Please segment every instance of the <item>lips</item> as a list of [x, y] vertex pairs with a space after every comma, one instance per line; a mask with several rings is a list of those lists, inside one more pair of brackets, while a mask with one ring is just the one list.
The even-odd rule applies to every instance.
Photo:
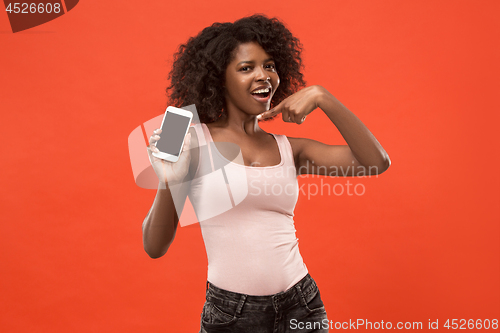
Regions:
[[252, 97], [257, 100], [257, 101], [262, 103], [266, 103], [269, 101], [271, 94], [272, 90], [272, 86], [261, 86], [254, 89], [251, 93]]

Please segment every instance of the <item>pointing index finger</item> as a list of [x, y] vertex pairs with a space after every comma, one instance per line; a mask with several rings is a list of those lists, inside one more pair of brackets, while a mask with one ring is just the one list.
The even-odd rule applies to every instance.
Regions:
[[260, 120], [272, 117], [280, 113], [281, 112], [279, 107], [278, 106], [270, 110], [264, 112], [258, 115], [257, 118]]

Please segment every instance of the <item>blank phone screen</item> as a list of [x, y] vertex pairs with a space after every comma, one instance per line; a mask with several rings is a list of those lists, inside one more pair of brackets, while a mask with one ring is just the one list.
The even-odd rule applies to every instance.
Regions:
[[156, 146], [160, 151], [171, 155], [178, 156], [180, 153], [186, 130], [190, 123], [190, 119], [172, 112], [167, 112], [162, 128], [162, 132], [160, 135], [160, 139], [157, 143]]

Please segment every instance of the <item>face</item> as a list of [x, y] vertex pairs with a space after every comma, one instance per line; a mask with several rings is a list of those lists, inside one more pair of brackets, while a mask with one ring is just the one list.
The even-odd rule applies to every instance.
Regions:
[[269, 110], [272, 98], [279, 84], [279, 79], [274, 61], [270, 55], [266, 53], [262, 47], [256, 41], [239, 45], [235, 50], [233, 59], [226, 68], [225, 81], [225, 96], [228, 112], [243, 112], [250, 115], [257, 115], [267, 110]]

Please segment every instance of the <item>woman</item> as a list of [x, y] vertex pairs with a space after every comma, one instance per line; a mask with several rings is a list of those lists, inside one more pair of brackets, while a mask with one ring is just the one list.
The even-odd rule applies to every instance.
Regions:
[[[154, 202], [143, 224], [144, 248], [153, 259], [165, 254], [173, 240], [178, 223], [178, 216], [169, 186], [181, 184], [180, 197], [184, 200], [188, 194], [192, 202], [199, 202], [221, 194], [207, 191], [212, 185], [200, 175], [200, 165], [213, 163], [212, 157], [220, 153], [210, 142], [231, 142], [240, 147], [243, 163], [229, 163], [226, 167], [246, 171], [247, 179], [234, 180], [251, 189], [243, 200], [222, 213], [209, 218], [200, 223], [209, 261], [206, 299], [201, 318], [201, 332], [327, 332], [330, 325], [316, 284], [309, 274], [300, 254], [293, 224], [293, 211], [298, 196], [297, 175], [304, 174], [335, 175], [330, 170], [365, 170], [364, 175], [382, 173], [389, 167], [390, 161], [386, 152], [362, 122], [322, 86], [312, 86], [301, 89], [305, 84], [301, 72], [300, 43], [279, 20], [255, 15], [230, 23], [215, 23], [180, 47], [170, 74], [170, 105], [182, 106], [195, 103], [201, 123], [190, 128], [179, 162], [171, 163], [153, 157], [150, 153], [157, 150], [154, 144], [160, 137], [161, 130], [156, 130], [150, 141], [148, 149], [153, 166], [160, 180], [160, 185]], [[300, 124], [306, 120], [307, 115], [319, 108], [324, 112], [344, 137], [348, 145], [330, 146], [313, 140], [266, 133], [259, 126], [259, 122], [281, 116], [283, 121]], [[278, 194], [266, 192], [264, 186], [285, 189]], [[201, 152], [203, 143], [209, 147], [208, 155]], [[293, 172], [283, 172], [284, 168]]]

